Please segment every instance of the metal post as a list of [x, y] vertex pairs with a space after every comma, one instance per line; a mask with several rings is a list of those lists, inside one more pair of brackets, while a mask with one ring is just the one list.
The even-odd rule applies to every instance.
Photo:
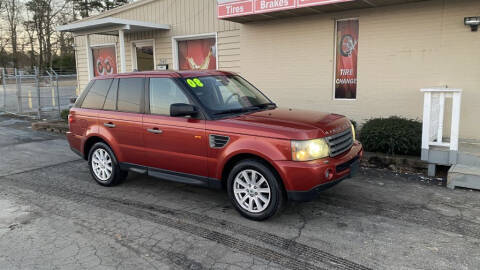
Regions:
[[38, 118], [40, 121], [41, 117], [41, 107], [40, 92], [39, 75], [39, 71], [37, 67], [35, 67], [35, 81], [37, 92], [38, 109], [37, 114], [38, 112]]
[[58, 73], [57, 73], [52, 69], [53, 73], [54, 72], [56, 80], [56, 89], [57, 99], [57, 103], [59, 114], [59, 118], [61, 118], [61, 106], [60, 101], [61, 101], [60, 97], [59, 86], [59, 77]]
[[48, 71], [45, 72], [48, 74], [49, 78], [49, 82], [51, 89], [51, 95], [52, 107], [55, 106], [55, 92], [54, 88], [53, 77], [52, 73], [51, 73]]
[[7, 106], [6, 108], [7, 100], [6, 102], [7, 94], [6, 79], [6, 75], [5, 68], [3, 68], [2, 71], [2, 78], [3, 92], [3, 108], [4, 112], [7, 112]]

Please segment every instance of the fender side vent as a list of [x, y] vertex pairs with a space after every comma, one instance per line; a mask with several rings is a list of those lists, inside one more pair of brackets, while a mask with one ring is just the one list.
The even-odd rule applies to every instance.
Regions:
[[229, 139], [229, 137], [227, 136], [218, 135], [210, 134], [209, 137], [209, 144], [211, 148], [223, 148], [228, 143]]

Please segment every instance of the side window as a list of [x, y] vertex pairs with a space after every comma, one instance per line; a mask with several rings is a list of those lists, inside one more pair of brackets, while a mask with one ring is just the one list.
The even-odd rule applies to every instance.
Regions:
[[114, 79], [112, 84], [111, 85], [106, 98], [103, 108], [105, 110], [116, 110], [117, 97], [118, 83], [119, 80], [118, 79]]
[[94, 82], [92, 79], [88, 84], [82, 91], [76, 100], [74, 106], [75, 107], [80, 108], [83, 102], [83, 99], [84, 101], [86, 95], [90, 89]]
[[92, 86], [86, 95], [81, 107], [83, 108], [94, 109], [102, 109], [109, 88], [112, 81], [112, 79], [99, 79], [94, 82]]
[[169, 78], [151, 78], [149, 87], [150, 91], [149, 99], [150, 101], [150, 114], [170, 115], [170, 105], [176, 103], [190, 103], [188, 99], [177, 84], [173, 80]]
[[133, 112], [138, 113], [142, 112], [141, 107], [142, 102], [143, 98], [144, 88], [144, 78], [122, 78], [119, 80], [118, 91], [118, 95], [117, 110], [124, 112]]

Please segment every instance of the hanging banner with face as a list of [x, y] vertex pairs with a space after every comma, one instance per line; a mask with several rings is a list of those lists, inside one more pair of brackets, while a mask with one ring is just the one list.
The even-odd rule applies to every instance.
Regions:
[[115, 46], [104, 47], [92, 48], [93, 63], [94, 77], [106, 75], [115, 74], [117, 73], [116, 55]]
[[178, 41], [178, 56], [179, 70], [195, 70], [216, 69], [216, 42], [215, 38], [210, 38], [206, 39], [202, 39], [186, 40]]
[[358, 19], [350, 19], [348, 20], [342, 20], [336, 21], [336, 61], [335, 84], [335, 99], [356, 99], [357, 83], [357, 63], [358, 49], [359, 27]]

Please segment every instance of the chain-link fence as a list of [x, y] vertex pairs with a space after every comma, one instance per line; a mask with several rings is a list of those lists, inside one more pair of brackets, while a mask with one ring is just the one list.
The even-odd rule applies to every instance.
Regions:
[[68, 74], [64, 73], [57, 73], [53, 68], [41, 74], [36, 67], [32, 71], [13, 69], [1, 69], [1, 81], [2, 87], [0, 90], [0, 111], [28, 116], [32, 116], [39, 119], [46, 118], [52, 119], [61, 117], [61, 111], [67, 109], [71, 106], [70, 102], [72, 97], [76, 97], [78, 93], [77, 84], [77, 75], [72, 73]]

